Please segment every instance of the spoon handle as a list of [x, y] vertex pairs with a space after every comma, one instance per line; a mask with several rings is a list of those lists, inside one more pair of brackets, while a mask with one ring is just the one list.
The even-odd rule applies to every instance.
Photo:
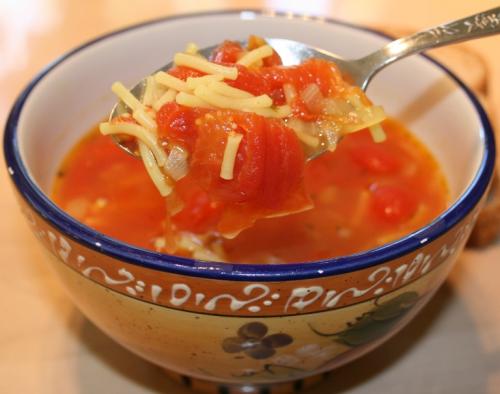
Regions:
[[365, 85], [361, 88], [365, 88], [371, 78], [379, 71], [386, 66], [401, 58], [429, 49], [433, 48], [500, 33], [500, 7], [496, 7], [467, 17], [418, 32], [410, 36], [399, 39], [390, 43], [379, 50], [357, 61], [362, 69], [368, 70], [363, 79]]

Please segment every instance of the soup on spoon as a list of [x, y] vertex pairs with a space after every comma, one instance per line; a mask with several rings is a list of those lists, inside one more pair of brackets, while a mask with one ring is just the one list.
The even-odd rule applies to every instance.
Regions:
[[201, 188], [213, 203], [221, 207], [221, 215], [211, 228], [226, 238], [232, 238], [260, 218], [281, 216], [310, 209], [312, 205], [303, 185], [303, 173], [308, 151], [322, 149], [335, 150], [337, 143], [344, 135], [368, 128], [376, 142], [384, 141], [385, 135], [379, 123], [387, 117], [381, 107], [373, 105], [360, 88], [348, 83], [334, 63], [319, 59], [310, 59], [299, 65], [284, 67], [277, 53], [261, 39], [252, 35], [246, 48], [236, 42], [227, 41], [213, 51], [209, 59], [205, 59], [190, 45], [184, 53], [174, 55], [174, 66], [166, 72], [161, 71], [147, 78], [143, 96], [137, 99], [121, 83], [115, 83], [112, 89], [132, 111], [123, 113], [100, 125], [101, 133], [131, 137], [129, 145], [136, 145], [151, 178], [163, 196], [182, 204], [194, 188]]

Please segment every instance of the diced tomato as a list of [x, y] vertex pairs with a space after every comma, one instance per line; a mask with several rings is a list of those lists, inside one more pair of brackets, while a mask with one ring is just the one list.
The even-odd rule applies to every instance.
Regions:
[[300, 97], [300, 93], [310, 84], [316, 84], [324, 97], [331, 96], [337, 89], [340, 73], [331, 63], [320, 59], [311, 59], [298, 66], [285, 68], [279, 67], [265, 67], [259, 70], [259, 74], [260, 78], [266, 81], [266, 93], [281, 103], [285, 103], [285, 99], [282, 88], [285, 83], [290, 84], [294, 87], [299, 95], [292, 104], [293, 115], [307, 121], [312, 121], [318, 119], [318, 114], [312, 113], [306, 106]]
[[204, 233], [213, 230], [219, 220], [223, 210], [223, 205], [219, 202], [215, 201], [210, 197], [209, 193], [198, 186], [194, 183], [187, 180], [186, 181], [180, 180], [176, 186], [176, 190], [184, 203], [183, 209], [178, 213], [172, 217], [172, 222], [181, 230], [191, 231], [197, 233]]
[[208, 189], [212, 183], [219, 175], [227, 137], [227, 125], [223, 125], [215, 121], [214, 114], [211, 113], [205, 117], [202, 117], [198, 126], [198, 137], [191, 153], [190, 170], [189, 176], [195, 177], [204, 187]]
[[159, 137], [173, 143], [182, 145], [190, 151], [194, 148], [197, 135], [197, 129], [195, 123], [197, 118], [201, 116], [205, 111], [199, 108], [195, 109], [189, 108], [178, 104], [174, 102], [164, 104], [157, 113], [156, 119], [158, 126], [158, 133]]
[[244, 133], [244, 137], [240, 145], [234, 168], [234, 179], [230, 181], [226, 181], [216, 187], [215, 191], [221, 195], [224, 199], [228, 198], [234, 201], [243, 201], [256, 200], [261, 190], [262, 180], [265, 175], [266, 155], [266, 131], [265, 127], [266, 121], [263, 117], [253, 114], [247, 114], [241, 113], [234, 118], [237, 126], [236, 131]]
[[350, 134], [343, 140], [342, 147], [360, 170], [375, 174], [395, 174], [402, 169], [402, 158], [398, 157], [394, 152], [394, 147], [391, 143], [391, 139], [381, 143], [375, 143], [368, 129]]
[[[280, 204], [293, 189], [297, 187], [302, 179], [305, 160], [301, 145], [293, 131], [285, 126], [280, 121], [267, 119], [255, 114], [230, 111], [222, 111], [218, 113], [213, 113], [202, 121], [199, 127], [199, 135], [192, 158], [192, 170], [200, 174], [202, 181], [210, 180], [210, 187], [214, 195], [219, 199], [227, 203], [239, 203], [247, 201], [258, 201], [258, 205], [262, 208], [274, 207]], [[244, 135], [239, 147], [234, 169], [234, 178], [230, 180], [221, 179], [219, 175], [224, 152], [228, 130], [233, 130]]]
[[300, 93], [308, 84], [315, 83], [319, 88], [323, 96], [328, 96], [335, 92], [340, 77], [340, 73], [329, 61], [318, 59], [311, 59], [301, 64], [301, 65], [283, 70], [285, 80], [289, 83], [293, 84]]
[[256, 70], [239, 65], [236, 65], [238, 69], [238, 76], [236, 80], [232, 81], [226, 80], [225, 82], [231, 86], [248, 92], [256, 96], [266, 94], [270, 96], [274, 105], [281, 105], [285, 103], [285, 97], [283, 92], [282, 85], [275, 82], [270, 78], [264, 78], [263, 76], [264, 68]]
[[351, 146], [350, 153], [355, 162], [364, 169], [374, 173], [395, 173], [401, 168], [401, 162], [389, 149], [388, 151], [382, 142], [378, 144], [371, 141], [367, 143], [363, 143]]
[[217, 225], [217, 229], [220, 233], [230, 237], [234, 234], [238, 234], [242, 230], [252, 226], [262, 213], [250, 204], [242, 203], [240, 204], [231, 204], [224, 210], [219, 222]]
[[[255, 114], [227, 111], [219, 111], [204, 118], [199, 126], [199, 136], [192, 157], [191, 166], [193, 173], [201, 182], [208, 183], [211, 190], [217, 197], [226, 202], [241, 202], [256, 198], [263, 174], [265, 155], [265, 139], [263, 126], [265, 119]], [[233, 130], [244, 135], [239, 147], [234, 169], [234, 177], [231, 181], [220, 178], [220, 170], [223, 158], [227, 136], [229, 130]]]
[[265, 168], [262, 185], [262, 190], [259, 194], [259, 200], [264, 207], [270, 207], [275, 208], [281, 204], [293, 190], [297, 188], [303, 178], [305, 159], [302, 147], [294, 132], [279, 121], [272, 120], [267, 122], [265, 134], [266, 138], [266, 157]]
[[[266, 94], [272, 98], [275, 105], [281, 105], [285, 103], [285, 98], [283, 90], [283, 83], [291, 83], [299, 93], [308, 85], [312, 83], [317, 84], [324, 96], [331, 95], [336, 89], [337, 81], [340, 74], [330, 63], [319, 59], [312, 59], [299, 66], [290, 68], [270, 67], [263, 67], [257, 70], [238, 65], [238, 78], [233, 81], [224, 81], [234, 87], [247, 91], [256, 96]], [[295, 105], [294, 114], [304, 119], [309, 120], [315, 119], [318, 115], [311, 115], [300, 99], [298, 99]]]
[[244, 90], [256, 96], [269, 93], [272, 90], [267, 81], [263, 79], [261, 75], [258, 71], [250, 69], [244, 66], [237, 65], [238, 71], [238, 76], [236, 80], [232, 81], [224, 81], [233, 87]]
[[183, 80], [187, 80], [188, 77], [199, 77], [207, 74], [202, 72], [188, 67], [182, 66], [176, 66], [168, 71], [169, 74], [175, 77]]
[[[251, 225], [257, 219], [276, 212], [281, 213], [285, 209], [296, 211], [308, 206], [310, 201], [307, 195], [301, 187], [305, 160], [302, 148], [294, 132], [280, 121], [267, 119], [254, 113], [226, 110], [210, 112], [198, 119], [196, 140], [191, 151], [190, 170], [187, 176], [176, 183], [176, 189], [185, 205], [182, 211], [173, 217], [173, 222], [180, 228], [196, 232], [215, 227], [220, 231], [229, 233], [236, 232]], [[244, 134], [235, 159], [233, 180], [225, 180], [219, 177], [229, 130]], [[167, 109], [174, 113], [183, 110], [171, 104]]]
[[281, 88], [284, 83], [287, 82], [286, 73], [286, 69], [279, 67], [266, 67], [259, 70], [261, 78], [266, 81], [268, 85], [275, 89]]
[[372, 208], [374, 215], [380, 220], [392, 224], [401, 224], [410, 219], [415, 214], [417, 206], [416, 199], [410, 192], [401, 186], [393, 185], [383, 185], [373, 187], [372, 194]]
[[324, 60], [318, 59], [312, 59], [304, 63], [304, 68], [306, 71], [306, 76], [308, 72], [311, 76], [311, 83], [314, 83], [319, 86], [320, 89], [323, 96], [328, 96], [336, 91], [338, 82], [340, 78], [340, 74], [339, 70], [334, 67], [331, 63]]
[[226, 40], [213, 51], [210, 57], [210, 60], [217, 63], [236, 63], [243, 54], [244, 50], [239, 42], [231, 41]]

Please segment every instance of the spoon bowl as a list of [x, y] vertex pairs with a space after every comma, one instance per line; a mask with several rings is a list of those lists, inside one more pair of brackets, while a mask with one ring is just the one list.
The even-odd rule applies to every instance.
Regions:
[[[338, 55], [297, 41], [279, 38], [266, 38], [267, 43], [279, 54], [285, 66], [297, 65], [310, 58], [320, 58], [334, 62], [345, 75], [349, 76], [351, 80], [363, 90], [367, 89], [368, 85], [374, 76], [385, 67], [408, 56], [419, 53], [425, 50], [500, 33], [500, 6], [461, 19], [418, 32], [412, 35], [393, 41], [376, 51], [359, 59], [349, 60]], [[120, 148], [135, 156], [140, 156], [135, 146], [121, 140], [118, 136], [114, 135], [113, 138]], [[306, 149], [306, 156], [308, 160], [314, 159], [327, 151], [327, 145], [322, 143], [315, 149]], [[110, 120], [131, 110], [121, 101], [113, 107], [110, 116]], [[133, 95], [141, 99], [144, 93], [146, 85], [145, 77], [131, 89]], [[200, 54], [206, 57], [218, 46], [212, 46], [199, 50]], [[172, 61], [159, 70], [169, 70], [173, 65]]]

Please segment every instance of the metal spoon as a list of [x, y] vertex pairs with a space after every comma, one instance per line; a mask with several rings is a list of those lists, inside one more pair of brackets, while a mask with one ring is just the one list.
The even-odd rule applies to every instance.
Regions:
[[[355, 84], [365, 90], [373, 77], [381, 70], [396, 61], [411, 55], [419, 53], [425, 50], [500, 33], [500, 6], [492, 9], [469, 16], [465, 18], [434, 27], [391, 42], [382, 48], [362, 58], [353, 60], [347, 60], [336, 54], [295, 41], [277, 38], [266, 38], [267, 42], [276, 50], [282, 59], [284, 65], [297, 65], [310, 58], [322, 58], [335, 62], [344, 73], [350, 75]], [[130, 110], [124, 103], [120, 102], [111, 110], [110, 119]], [[137, 84], [131, 91], [136, 97], [141, 98], [145, 88], [145, 79]], [[116, 144], [129, 153], [137, 156], [137, 152], [129, 146], [124, 144], [120, 139], [115, 137]], [[325, 148], [320, 146], [317, 151], [308, 153], [308, 159], [314, 158], [325, 152]], [[217, 47], [212, 45], [199, 51], [202, 55], [207, 56]], [[160, 69], [166, 70], [172, 67], [172, 62]]]

